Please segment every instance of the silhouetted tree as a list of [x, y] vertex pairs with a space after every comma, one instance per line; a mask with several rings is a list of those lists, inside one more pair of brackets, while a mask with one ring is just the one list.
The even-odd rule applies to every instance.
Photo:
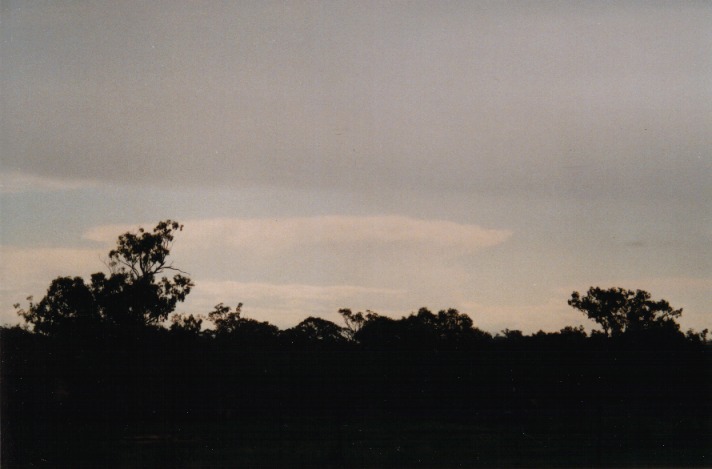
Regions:
[[397, 323], [398, 328], [401, 341], [406, 343], [411, 346], [416, 346], [420, 348], [431, 348], [435, 346], [438, 341], [438, 335], [439, 335], [437, 318], [431, 311], [426, 308], [420, 308], [417, 312], [401, 319]]
[[703, 344], [707, 343], [707, 338], [709, 331], [706, 327], [701, 332], [697, 332], [692, 329], [688, 329], [685, 335], [689, 342], [699, 344]]
[[347, 342], [346, 331], [341, 327], [330, 321], [315, 317], [309, 317], [296, 326], [282, 332], [281, 337], [288, 343], [294, 345], [339, 345]]
[[230, 334], [238, 328], [241, 320], [241, 312], [243, 304], [239, 303], [234, 310], [229, 306], [219, 303], [214, 308], [208, 315], [209, 320], [215, 325], [215, 333], [221, 335]]
[[101, 318], [93, 289], [86, 285], [82, 277], [59, 277], [52, 281], [45, 296], [37, 303], [33, 302], [32, 297], [28, 298], [30, 306], [26, 309], [21, 309], [19, 304], [15, 305], [19, 315], [28, 323], [33, 325], [35, 332], [46, 335], [54, 335], [67, 331], [76, 331], [94, 327], [100, 322]]
[[468, 315], [459, 312], [457, 309], [450, 308], [448, 309], [439, 311], [435, 319], [435, 325], [438, 336], [439, 343], [452, 347], [458, 347], [469, 343], [485, 341], [492, 337], [489, 334], [473, 327], [473, 321]]
[[109, 253], [109, 275], [102, 273], [94, 273], [89, 284], [79, 277], [60, 277], [52, 281], [45, 297], [37, 303], [31, 301], [27, 309], [21, 309], [19, 304], [15, 305], [19, 315], [39, 333], [50, 335], [71, 329], [75, 331], [82, 327], [95, 326], [99, 323], [122, 326], [138, 326], [155, 325], [166, 319], [175, 309], [178, 302], [182, 302], [189, 293], [193, 285], [190, 279], [182, 273], [175, 274], [172, 278], [158, 276], [168, 270], [179, 271], [167, 260], [176, 231], [182, 230], [182, 225], [170, 220], [160, 222], [150, 233], [141, 228], [137, 233], [125, 233], [119, 237], [116, 248]]
[[515, 341], [520, 341], [524, 338], [523, 334], [521, 330], [511, 330], [507, 328], [501, 331], [501, 336], [506, 339], [512, 341], [517, 342]]
[[201, 333], [202, 329], [203, 318], [199, 315], [193, 315], [177, 314], [172, 317], [172, 323], [170, 327], [171, 332], [187, 335], [198, 335]]
[[570, 326], [566, 326], [566, 327], [560, 330], [559, 334], [564, 337], [568, 337], [580, 339], [584, 339], [588, 336], [583, 326], [574, 327]]
[[367, 319], [353, 337], [359, 343], [367, 347], [392, 347], [402, 345], [404, 341], [404, 336], [403, 323], [388, 317], [379, 315], [375, 313], [370, 313]]
[[637, 334], [648, 332], [679, 334], [679, 325], [674, 320], [682, 314], [682, 309], [673, 309], [666, 300], [655, 301], [651, 300], [651, 296], [648, 292], [641, 290], [632, 291], [621, 288], [602, 289], [598, 287], [591, 287], [588, 291], [586, 296], [582, 297], [578, 292], [573, 292], [568, 304], [584, 313], [600, 325], [608, 336], [617, 337], [624, 333]]
[[262, 322], [247, 318], [242, 317], [242, 308], [243, 304], [240, 302], [234, 310], [220, 302], [208, 315], [209, 320], [215, 324], [215, 334], [217, 338], [225, 339], [245, 345], [268, 345], [274, 343], [278, 336], [279, 330], [277, 327], [267, 322]]
[[401, 319], [402, 329], [402, 334], [407, 343], [421, 347], [428, 347], [443, 346], [447, 347], [454, 346], [461, 342], [472, 328], [472, 322], [470, 318], [454, 309], [442, 310], [436, 315], [426, 308], [420, 308], [417, 312]]
[[362, 312], [353, 313], [351, 309], [343, 308], [338, 311], [342, 317], [346, 326], [345, 333], [349, 339], [354, 340], [355, 336], [366, 323], [366, 322], [381, 316], [367, 309], [365, 314]]
[[473, 328], [473, 321], [465, 314], [460, 313], [455, 309], [440, 310], [436, 315], [426, 308], [420, 308], [417, 312], [397, 320], [379, 315], [370, 311], [365, 315], [361, 313], [354, 314], [347, 310], [340, 311], [345, 318], [347, 325], [356, 318], [358, 328], [353, 335], [354, 339], [362, 344], [370, 346], [404, 346], [409, 348], [428, 349], [440, 348], [445, 349], [456, 349], [488, 340], [492, 336], [478, 329]]
[[[177, 231], [182, 231], [183, 225], [171, 220], [160, 221], [151, 233], [139, 228], [138, 233], [127, 232], [119, 237], [116, 248], [109, 253], [109, 267], [112, 273], [107, 282], [98, 276], [95, 283], [110, 287], [110, 292], [107, 305], [121, 305], [118, 309], [107, 308], [106, 315], [112, 320], [118, 323], [129, 322], [137, 322], [141, 324], [155, 324], [165, 320], [175, 309], [178, 302], [183, 302], [193, 286], [191, 279], [167, 260]], [[179, 271], [171, 278], [161, 275], [166, 271]], [[112, 281], [117, 282], [120, 288], [111, 285]]]

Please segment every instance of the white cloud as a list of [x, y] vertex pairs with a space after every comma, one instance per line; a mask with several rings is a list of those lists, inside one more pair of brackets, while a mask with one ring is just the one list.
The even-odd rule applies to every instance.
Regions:
[[73, 190], [88, 188], [96, 186], [96, 182], [82, 179], [62, 178], [54, 178], [42, 176], [16, 171], [10, 171], [8, 172], [0, 172], [0, 193], [9, 194], [28, 192], [47, 192]]
[[[181, 268], [204, 278], [222, 278], [245, 281], [263, 281], [280, 283], [329, 284], [355, 284], [390, 288], [394, 286], [382, 283], [384, 278], [394, 279], [411, 277], [425, 266], [434, 273], [442, 262], [451, 262], [504, 242], [511, 237], [511, 231], [480, 228], [476, 225], [437, 220], [423, 220], [399, 216], [378, 216], [364, 217], [342, 216], [317, 216], [273, 219], [248, 219], [226, 218], [185, 221], [184, 231], [176, 238], [173, 254]], [[110, 225], [97, 227], [86, 232], [83, 238], [110, 246], [121, 232], [136, 230], [136, 226]], [[366, 275], [373, 280], [364, 283]], [[152, 225], [143, 225], [147, 230]]]
[[[295, 217], [271, 219], [246, 219], [224, 218], [185, 221], [185, 230], [180, 236], [180, 244], [194, 248], [222, 246], [239, 249], [281, 250], [303, 245], [342, 243], [351, 244], [362, 242], [373, 243], [416, 244], [470, 251], [501, 244], [513, 234], [508, 230], [485, 229], [475, 225], [439, 220], [424, 220], [401, 216], [317, 216], [313, 217]], [[136, 226], [124, 225], [105, 225], [90, 229], [83, 235], [84, 239], [106, 243], [113, 242], [121, 232], [135, 230]], [[144, 228], [152, 227], [148, 224]]]
[[470, 252], [502, 243], [512, 235], [508, 230], [485, 229], [478, 226], [438, 220], [422, 220], [400, 216], [376, 216], [364, 217], [342, 216], [319, 216], [321, 217], [269, 219], [219, 219], [192, 221], [187, 222], [184, 238], [186, 244], [216, 244], [238, 249], [283, 250], [307, 245], [360, 244], [416, 245]]

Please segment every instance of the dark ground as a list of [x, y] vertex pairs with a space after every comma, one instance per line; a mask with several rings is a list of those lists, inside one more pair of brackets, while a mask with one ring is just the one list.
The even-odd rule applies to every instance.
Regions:
[[350, 346], [327, 348], [251, 347], [158, 335], [133, 341], [49, 339], [6, 328], [2, 336], [2, 467], [463, 467], [540, 466], [712, 467], [711, 356], [709, 345], [649, 346], [588, 341], [568, 346], [506, 341], [466, 350], [371, 350]]

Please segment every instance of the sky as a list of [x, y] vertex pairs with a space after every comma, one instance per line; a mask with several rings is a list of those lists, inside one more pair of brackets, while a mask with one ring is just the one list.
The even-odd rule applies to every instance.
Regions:
[[475, 1], [411, 2], [391, 1], [199, 2], [177, 1], [68, 2], [3, 0], [0, 9], [0, 324], [19, 323], [12, 304], [42, 298], [52, 278], [106, 271], [106, 256], [121, 233], [171, 218], [185, 224], [171, 252], [175, 265], [188, 272], [197, 286], [177, 311], [207, 314], [216, 303], [243, 304], [244, 315], [286, 328], [312, 315], [338, 321], [339, 307], [400, 317], [425, 306], [434, 311], [452, 307], [471, 316], [476, 326], [494, 333], [506, 329], [555, 331], [567, 325], [595, 326], [566, 303], [573, 291], [584, 292], [591, 286], [643, 289], [685, 310], [680, 322], [684, 328], [712, 328], [712, 3], [701, 1]]

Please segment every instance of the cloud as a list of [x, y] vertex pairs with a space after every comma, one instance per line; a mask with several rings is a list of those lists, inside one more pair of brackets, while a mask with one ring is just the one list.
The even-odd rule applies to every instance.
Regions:
[[[293, 217], [269, 219], [264, 218], [248, 219], [224, 218], [186, 221], [176, 248], [180, 253], [221, 249], [274, 256], [290, 250], [301, 249], [325, 249], [332, 250], [347, 247], [423, 248], [427, 250], [448, 251], [459, 254], [474, 252], [503, 243], [512, 236], [512, 231], [503, 229], [486, 229], [477, 225], [438, 220], [424, 220], [401, 216], [317, 216], [313, 217]], [[123, 225], [105, 225], [92, 228], [85, 232], [84, 239], [109, 245], [115, 241], [118, 235], [126, 231], [134, 231], [137, 226]], [[149, 230], [152, 225], [148, 224], [143, 227]]]
[[[253, 219], [227, 218], [185, 221], [184, 231], [177, 237], [172, 253], [179, 266], [199, 279], [223, 279], [290, 284], [294, 283], [323, 285], [342, 284], [389, 288], [416, 288], [438, 289], [443, 283], [463, 279], [459, 269], [463, 261], [484, 249], [503, 243], [512, 236], [512, 231], [501, 229], [486, 229], [476, 225], [437, 220], [424, 220], [400, 216], [317, 216], [268, 219], [259, 218]], [[110, 245], [120, 233], [134, 227], [111, 225], [90, 229], [84, 234], [85, 239]]]
[[476, 226], [437, 220], [421, 220], [400, 216], [381, 216], [361, 217], [339, 216], [322, 216], [320, 217], [271, 219], [220, 219], [199, 221], [194, 227], [186, 230], [187, 242], [202, 240], [222, 242], [231, 247], [254, 247], [265, 244], [271, 249], [285, 249], [300, 245], [340, 243], [351, 244], [362, 242], [371, 243], [428, 245], [435, 247], [450, 248], [472, 251], [502, 243], [511, 236], [511, 231], [487, 229]]
[[56, 178], [38, 175], [17, 171], [7, 171], [5, 172], [0, 172], [0, 194], [11, 194], [29, 192], [46, 192], [76, 190], [94, 187], [98, 184], [93, 181], [82, 179], [59, 177]]
[[[665, 200], [683, 191], [688, 201], [708, 193], [709, 164], [701, 158], [709, 147], [709, 5], [688, 3], [674, 8], [636, 4], [558, 5], [540, 9], [531, 5], [466, 2], [448, 5], [387, 3], [262, 5], [214, 4], [202, 9], [181, 1], [168, 11], [160, 4], [129, 5], [121, 1], [111, 5], [73, 4], [8, 7], [7, 35], [15, 39], [3, 48], [3, 156], [9, 166], [49, 176], [84, 177], [117, 183], [136, 182], [152, 187], [158, 185], [323, 187], [368, 195], [385, 187], [429, 192], [457, 190], [468, 193], [539, 195], [555, 191], [587, 198], [596, 194], [624, 196], [633, 191]], [[563, 165], [592, 163], [595, 170], [572, 176]]]

